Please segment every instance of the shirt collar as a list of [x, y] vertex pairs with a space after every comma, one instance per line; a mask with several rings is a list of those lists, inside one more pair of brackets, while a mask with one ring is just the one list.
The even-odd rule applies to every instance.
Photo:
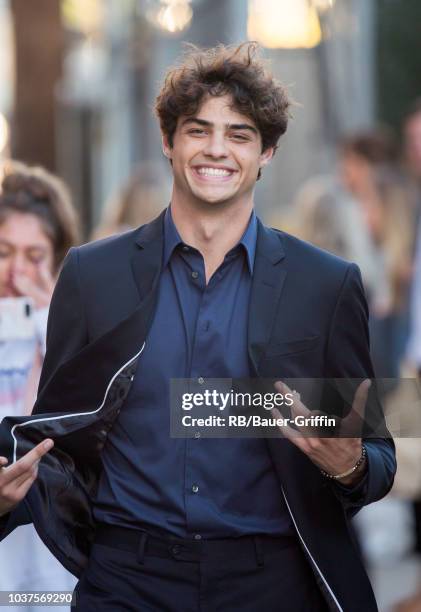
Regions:
[[[164, 223], [164, 257], [163, 266], [165, 267], [169, 261], [175, 248], [180, 244], [184, 244], [175, 225], [171, 213], [170, 205], [165, 212]], [[251, 275], [253, 272], [255, 255], [257, 238], [257, 218], [254, 211], [252, 211], [248, 225], [242, 237], [237, 245], [242, 245], [246, 251], [248, 267]]]
[[254, 273], [253, 272], [255, 256], [257, 239], [257, 218], [255, 213], [253, 209], [247, 228], [239, 242], [245, 248], [247, 256], [247, 260], [250, 274]]
[[171, 257], [174, 250], [179, 244], [184, 244], [179, 234], [172, 217], [171, 209], [169, 205], [165, 213], [164, 222], [164, 254], [163, 267], [166, 267]]

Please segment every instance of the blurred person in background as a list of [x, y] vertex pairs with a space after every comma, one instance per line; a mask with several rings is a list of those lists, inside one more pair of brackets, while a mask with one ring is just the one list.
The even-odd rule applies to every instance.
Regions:
[[[289, 231], [300, 238], [309, 242], [344, 259], [357, 263], [361, 270], [365, 288], [369, 301], [383, 301], [388, 292], [386, 275], [381, 265], [379, 274], [378, 253], [374, 247], [360, 207], [353, 196], [346, 191], [337, 177], [330, 175], [321, 175], [312, 178], [305, 182], [294, 199], [289, 217], [286, 221]], [[285, 229], [285, 222], [281, 225]]]
[[340, 171], [343, 184], [358, 204], [363, 215], [370, 237], [377, 274], [386, 278], [386, 282], [383, 292], [378, 296], [369, 296], [370, 316], [371, 350], [376, 376], [382, 378], [398, 378], [408, 333], [408, 297], [411, 275], [414, 234], [415, 194], [398, 168], [398, 150], [393, 135], [383, 128], [349, 136], [340, 143]]
[[[415, 246], [415, 255], [410, 306], [410, 332], [407, 350], [408, 361], [416, 373], [421, 377], [421, 218], [420, 214], [421, 208], [421, 98], [417, 98], [413, 103], [404, 119], [402, 128], [403, 150], [403, 160], [406, 168], [414, 184], [417, 194], [417, 236]], [[421, 492], [415, 499], [414, 507], [416, 540], [415, 550], [420, 554], [421, 550]], [[417, 602], [421, 610], [421, 593]]]
[[[0, 418], [11, 415], [29, 414], [36, 397], [36, 391], [45, 350], [47, 318], [49, 305], [55, 282], [62, 260], [70, 247], [76, 243], [78, 238], [77, 219], [68, 191], [62, 181], [41, 168], [29, 167], [21, 163], [9, 161], [5, 163], [1, 171], [0, 202], [0, 319], [3, 314], [0, 324]], [[32, 525], [25, 525], [13, 533], [0, 544], [1, 571], [0, 576], [0, 590], [43, 590], [72, 589], [75, 580], [51, 554], [39, 538]], [[21, 304], [26, 305], [26, 310], [22, 313]]]
[[397, 377], [407, 335], [407, 313], [413, 242], [414, 194], [397, 168], [397, 148], [391, 135], [385, 129], [351, 135], [340, 143], [339, 176], [322, 176], [314, 177], [305, 183], [294, 200], [291, 214], [287, 224], [290, 231], [301, 238], [310, 242], [349, 261], [356, 262], [361, 269], [370, 309], [371, 347], [376, 375], [380, 377]]
[[122, 188], [106, 206], [102, 220], [92, 235], [93, 240], [103, 238], [129, 230], [150, 222], [160, 213], [170, 200], [170, 184], [165, 174], [153, 163], [142, 163], [135, 171]]
[[421, 98], [418, 98], [412, 105], [404, 120], [403, 129], [404, 160], [408, 171], [421, 190]]
[[415, 101], [404, 121], [403, 128], [403, 156], [406, 167], [414, 183], [417, 193], [417, 224], [418, 230], [417, 235], [413, 285], [411, 297], [411, 331], [408, 349], [408, 356], [410, 361], [417, 370], [419, 375], [421, 375], [421, 221], [420, 217], [421, 203], [421, 97]]

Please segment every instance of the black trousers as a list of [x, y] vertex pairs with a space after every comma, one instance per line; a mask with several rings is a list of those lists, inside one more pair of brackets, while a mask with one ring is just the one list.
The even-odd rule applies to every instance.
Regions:
[[200, 541], [153, 537], [144, 533], [118, 528], [102, 528], [93, 546], [89, 563], [75, 589], [76, 611], [84, 612], [262, 612], [325, 612], [327, 609], [312, 572], [295, 538], [246, 537], [228, 540]]

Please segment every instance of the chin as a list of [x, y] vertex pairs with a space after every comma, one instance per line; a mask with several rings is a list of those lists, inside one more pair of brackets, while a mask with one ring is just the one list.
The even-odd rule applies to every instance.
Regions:
[[197, 191], [192, 193], [197, 199], [203, 202], [208, 204], [213, 205], [223, 204], [231, 201], [235, 199], [236, 193], [212, 193], [214, 194], [203, 192]]

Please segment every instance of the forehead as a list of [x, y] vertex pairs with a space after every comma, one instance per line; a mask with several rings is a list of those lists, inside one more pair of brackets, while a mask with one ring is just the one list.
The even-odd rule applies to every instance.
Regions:
[[237, 110], [234, 105], [234, 102], [231, 96], [226, 95], [224, 96], [206, 96], [194, 116], [200, 119], [208, 121], [216, 125], [237, 124], [247, 124], [257, 129], [257, 126], [251, 118]]
[[4, 221], [0, 222], [0, 239], [19, 245], [32, 244], [49, 245], [50, 241], [43, 228], [41, 220], [35, 215], [28, 213], [18, 213], [12, 212], [5, 217]]

